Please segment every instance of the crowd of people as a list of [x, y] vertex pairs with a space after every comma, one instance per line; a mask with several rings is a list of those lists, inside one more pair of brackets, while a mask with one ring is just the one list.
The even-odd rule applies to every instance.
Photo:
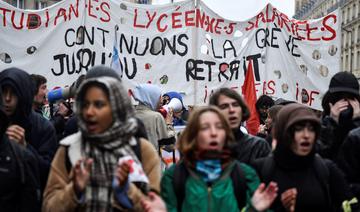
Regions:
[[[46, 110], [47, 100], [47, 79], [40, 75], [31, 75], [19, 68], [8, 68], [0, 72], [0, 207], [2, 211], [175, 211], [359, 211], [357, 201], [360, 197], [360, 157], [357, 150], [360, 150], [360, 101], [359, 84], [355, 76], [347, 72], [339, 72], [332, 77], [328, 90], [322, 99], [323, 112], [320, 117], [313, 109], [295, 102], [284, 100], [277, 100], [265, 95], [259, 97], [256, 104], [260, 125], [257, 135], [250, 135], [246, 130], [245, 121], [250, 117], [251, 111], [240, 94], [230, 88], [220, 88], [211, 94], [208, 106], [185, 107], [180, 93], [172, 91], [163, 94], [158, 86], [150, 84], [137, 84], [130, 97], [117, 72], [105, 66], [95, 66], [73, 84], [74, 96], [49, 103], [50, 110]], [[169, 167], [162, 166], [161, 153], [162, 148], [180, 152], [180, 160]], [[174, 128], [182, 125], [184, 129], [179, 132]], [[131, 97], [138, 103], [134, 106]]]

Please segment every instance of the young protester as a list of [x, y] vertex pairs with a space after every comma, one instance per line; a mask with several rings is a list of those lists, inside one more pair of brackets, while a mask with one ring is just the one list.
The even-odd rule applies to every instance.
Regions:
[[[235, 143], [230, 127], [226, 119], [216, 107], [211, 106], [196, 109], [192, 113], [187, 126], [181, 135], [178, 141], [179, 150], [183, 156], [183, 160], [178, 164], [173, 166], [166, 170], [161, 181], [161, 195], [167, 206], [167, 211], [239, 211], [243, 209], [254, 209], [258, 211], [262, 211], [267, 209], [275, 198], [277, 194], [277, 187], [275, 183], [270, 183], [267, 189], [259, 180], [254, 170], [250, 167], [237, 161], [233, 156], [231, 151], [232, 147]], [[148, 203], [144, 206], [150, 206]]]
[[274, 105], [268, 109], [268, 115], [265, 121], [265, 130], [262, 132], [261, 132], [265, 138], [265, 139], [273, 149], [275, 148], [276, 144], [276, 143], [277, 142], [273, 141], [272, 132], [273, 126], [275, 125], [277, 116], [278, 113], [283, 106], [284, 105]]
[[[102, 77], [111, 77], [115, 79], [120, 83], [121, 83], [121, 78], [116, 71], [108, 67], [101, 65], [97, 65], [99, 66], [95, 66], [88, 70], [88, 71], [84, 77], [80, 76], [73, 85], [76, 88], [78, 88], [84, 79], [90, 79]], [[64, 137], [68, 136], [77, 132], [78, 132], [77, 116], [72, 116], [67, 122], [64, 129], [63, 136]], [[148, 139], [145, 129], [144, 125], [140, 119], [136, 119], [138, 124], [137, 131], [135, 135], [136, 138], [143, 138]]]
[[167, 116], [165, 119], [158, 111], [162, 105], [162, 97], [160, 88], [156, 85], [150, 84], [141, 84], [136, 86], [133, 92], [134, 99], [140, 103], [136, 107], [136, 117], [140, 119], [144, 123], [147, 135], [150, 141], [158, 151], [159, 149], [159, 145], [161, 146], [163, 142], [161, 140], [165, 141], [167, 140], [171, 143], [175, 143], [175, 131], [172, 123], [173, 119], [173, 116], [171, 112], [167, 114]]
[[265, 95], [261, 95], [257, 100], [255, 105], [257, 112], [259, 116], [260, 121], [260, 125], [265, 125], [265, 121], [268, 116], [268, 109], [274, 105], [275, 103], [273, 99], [269, 96]]
[[32, 108], [35, 90], [32, 80], [29, 74], [22, 70], [17, 68], [9, 68], [0, 72], [0, 82], [3, 92], [4, 112], [9, 118], [10, 123], [6, 131], [8, 138], [22, 146], [33, 153], [39, 162], [40, 181], [41, 189], [43, 190], [46, 184], [51, 162], [58, 147], [55, 130], [51, 123], [39, 114], [35, 112]]
[[164, 94], [162, 98], [163, 100], [162, 106], [167, 105], [172, 101], [170, 100], [177, 99], [181, 103], [181, 107], [178, 108], [180, 109], [176, 111], [175, 109], [173, 112], [173, 126], [185, 126], [186, 124], [186, 120], [183, 119], [184, 115], [184, 113], [188, 113], [188, 112], [184, 106], [182, 97], [180, 93], [173, 91], [172, 91]]
[[3, 110], [4, 108], [2, 98], [2, 91], [0, 86], [0, 171], [0, 207], [1, 211], [5, 211], [26, 212], [24, 211], [35, 212], [40, 211], [40, 186], [39, 179], [38, 162], [33, 154], [14, 142], [10, 141], [5, 132], [9, 123], [9, 119]]
[[349, 190], [342, 173], [333, 162], [322, 158], [315, 153], [315, 144], [320, 132], [320, 121], [311, 109], [299, 104], [294, 103], [284, 106], [279, 112], [276, 122], [274, 132], [274, 137], [277, 141], [277, 145], [273, 155], [256, 160], [253, 164], [258, 173], [261, 180], [266, 183], [272, 181], [277, 182], [279, 189], [279, 194], [272, 206], [271, 209], [275, 211], [336, 211], [340, 210], [342, 202], [348, 198]]
[[249, 118], [250, 114], [249, 110], [241, 96], [235, 91], [228, 88], [220, 88], [211, 95], [210, 100], [210, 105], [214, 105], [218, 107], [227, 119], [229, 122], [237, 144], [236, 148], [237, 152], [236, 157], [239, 161], [248, 164], [255, 159], [268, 156], [271, 151], [270, 145], [262, 138], [243, 133], [240, 129], [241, 123], [245, 121]]
[[137, 211], [142, 210], [140, 200], [148, 191], [153, 190], [159, 192], [160, 170], [160, 161], [157, 153], [153, 146], [145, 139], [135, 139], [134, 135], [137, 129], [137, 122], [134, 116], [134, 110], [127, 93], [119, 81], [110, 77], [99, 77], [85, 80], [79, 89], [76, 98], [76, 114], [78, 118], [79, 132], [68, 137], [61, 141], [61, 146], [57, 152], [52, 165], [47, 186], [44, 195], [43, 211], [73, 211], [77, 209], [81, 211], [102, 211], [133, 210]]
[[51, 117], [47, 117], [43, 110], [46, 103], [46, 96], [48, 92], [47, 85], [47, 80], [44, 76], [35, 74], [31, 74], [31, 76], [33, 83], [35, 87], [35, 94], [32, 106], [34, 111], [38, 113], [48, 119]]
[[339, 72], [332, 77], [330, 81], [329, 88], [322, 99], [323, 115], [321, 123], [321, 133], [319, 138], [320, 144], [318, 147], [318, 151], [321, 156], [328, 158], [337, 162], [338, 153], [345, 138], [351, 130], [360, 126], [360, 103], [359, 84], [356, 78], [352, 73], [346, 72]]

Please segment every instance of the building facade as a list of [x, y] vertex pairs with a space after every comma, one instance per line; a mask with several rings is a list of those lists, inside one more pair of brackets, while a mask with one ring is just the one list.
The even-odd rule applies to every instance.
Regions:
[[16, 7], [23, 9], [41, 9], [47, 7], [60, 1], [61, 0], [2, 0]]
[[295, 5], [296, 5], [294, 18], [300, 20], [311, 19], [315, 19], [323, 16], [333, 11], [338, 8], [341, 8], [342, 19], [342, 23], [341, 28], [342, 28], [341, 55], [341, 69], [344, 71], [349, 71], [353, 73], [359, 80], [360, 78], [360, 0], [295, 0]]

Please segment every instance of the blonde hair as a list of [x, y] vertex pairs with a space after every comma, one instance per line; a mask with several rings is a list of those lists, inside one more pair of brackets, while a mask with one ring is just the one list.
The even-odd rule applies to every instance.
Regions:
[[197, 146], [197, 142], [196, 138], [200, 129], [200, 121], [201, 115], [205, 113], [206, 112], [212, 112], [216, 114], [219, 118], [222, 124], [225, 131], [226, 136], [225, 140], [225, 144], [224, 148], [226, 148], [227, 144], [235, 142], [234, 136], [233, 135], [232, 130], [227, 120], [222, 113], [217, 107], [213, 106], [206, 106], [202, 107], [199, 107], [194, 109], [191, 114], [190, 118], [186, 127], [180, 136], [177, 143], [179, 151], [183, 154], [184, 158], [190, 155], [196, 150]]

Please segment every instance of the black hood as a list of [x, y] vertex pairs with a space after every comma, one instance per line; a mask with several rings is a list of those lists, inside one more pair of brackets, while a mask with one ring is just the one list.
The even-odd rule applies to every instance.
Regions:
[[16, 110], [13, 116], [9, 117], [11, 123], [15, 124], [19, 124], [19, 125], [24, 127], [28, 125], [28, 119], [30, 114], [32, 110], [32, 104], [35, 92], [35, 87], [29, 74], [21, 69], [15, 68], [9, 68], [0, 72], [0, 84], [3, 89], [5, 85], [6, 86], [10, 86], [18, 97], [18, 102]]
[[0, 85], [0, 137], [1, 139], [4, 134], [8, 126], [9, 122], [8, 118], [3, 110], [3, 105], [2, 90]]
[[304, 121], [308, 121], [312, 123], [315, 128], [316, 134], [315, 141], [318, 137], [320, 132], [320, 122], [314, 112], [309, 108], [305, 106], [295, 103], [291, 103], [281, 108], [277, 115], [274, 132], [274, 137], [277, 141], [277, 145], [274, 154], [274, 158], [277, 164], [283, 168], [290, 169], [297, 169], [307, 167], [312, 163], [315, 153], [315, 148], [313, 148], [309, 155], [303, 156], [299, 156], [294, 153], [291, 149], [291, 143], [295, 141], [293, 141], [293, 133], [291, 129], [295, 124]]

